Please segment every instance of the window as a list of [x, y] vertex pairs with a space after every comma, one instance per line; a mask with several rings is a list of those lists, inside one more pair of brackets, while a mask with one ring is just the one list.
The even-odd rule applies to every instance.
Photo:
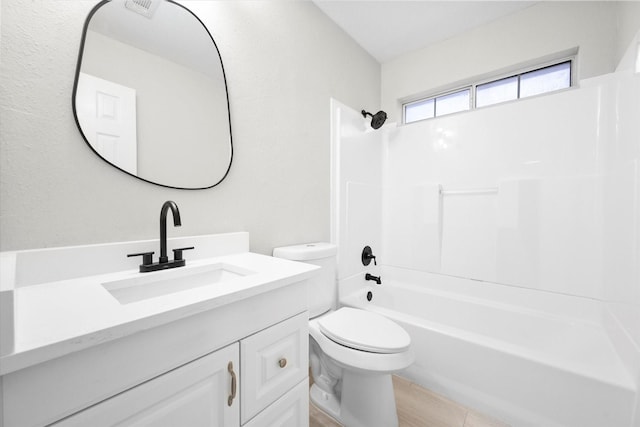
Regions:
[[520, 98], [522, 98], [559, 90], [570, 87], [571, 83], [571, 63], [570, 61], [551, 66], [525, 73], [520, 76]]
[[405, 105], [404, 110], [405, 123], [409, 123], [424, 119], [431, 118], [435, 117], [435, 97], [430, 99], [422, 100], [414, 103]]
[[404, 105], [404, 123], [409, 123], [430, 118], [441, 116], [461, 111], [465, 111], [470, 109], [470, 103], [471, 89], [468, 88], [454, 92], [445, 94], [435, 97], [425, 99]]
[[440, 116], [470, 109], [470, 89], [465, 89], [465, 90], [456, 92], [438, 97], [436, 100], [436, 116]]
[[403, 104], [404, 118], [404, 123], [409, 123], [453, 113], [491, 105], [559, 90], [571, 87], [571, 60], [566, 60], [562, 62], [486, 82], [473, 84], [469, 87]]
[[490, 105], [516, 99], [518, 98], [518, 77], [514, 76], [476, 86], [476, 108]]

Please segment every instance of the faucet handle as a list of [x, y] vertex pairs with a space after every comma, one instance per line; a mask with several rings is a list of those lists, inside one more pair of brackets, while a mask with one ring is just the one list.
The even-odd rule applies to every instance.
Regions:
[[153, 263], [153, 256], [154, 252], [152, 251], [150, 252], [144, 252], [140, 253], [128, 254], [127, 257], [142, 256], [143, 260], [142, 264], [145, 265], [149, 265]]
[[183, 259], [183, 257], [182, 252], [185, 250], [191, 250], [195, 248], [192, 246], [190, 247], [186, 247], [173, 249], [174, 257], [174, 261], [179, 261]]
[[374, 256], [370, 246], [365, 246], [363, 249], [361, 256], [362, 265], [367, 266], [370, 264], [371, 260], [373, 260], [375, 266], [376, 264], [377, 266], [376, 258], [375, 254]]

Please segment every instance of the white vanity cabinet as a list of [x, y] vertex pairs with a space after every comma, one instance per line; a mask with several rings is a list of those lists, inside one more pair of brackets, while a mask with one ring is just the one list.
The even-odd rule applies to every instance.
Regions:
[[[19, 370], [0, 376], [2, 408], [0, 427], [11, 427], [142, 426], [234, 427], [244, 425], [249, 427], [272, 426], [308, 426], [308, 315], [306, 304], [306, 281], [301, 281], [266, 291], [248, 298], [184, 317], [165, 324], [120, 337]], [[233, 393], [235, 384], [235, 397], [229, 406], [229, 398]]]
[[54, 424], [55, 427], [81, 427], [142, 426], [165, 427], [185, 426], [202, 427], [234, 426], [246, 425], [251, 427], [270, 426], [286, 426], [299, 427], [308, 424], [308, 347], [307, 312], [303, 312], [230, 345], [168, 372]]

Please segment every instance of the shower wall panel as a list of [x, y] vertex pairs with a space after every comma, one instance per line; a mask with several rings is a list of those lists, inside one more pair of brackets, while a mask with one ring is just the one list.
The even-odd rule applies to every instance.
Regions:
[[365, 271], [374, 274], [373, 267], [365, 268], [360, 260], [362, 250], [365, 245], [371, 246], [375, 254], [379, 255], [381, 247], [381, 236], [382, 223], [381, 214], [382, 202], [381, 198], [382, 174], [382, 131], [373, 131], [360, 113], [332, 98], [331, 103], [331, 122], [332, 142], [331, 153], [332, 181], [331, 186], [332, 190], [332, 242], [338, 243], [338, 280], [360, 275], [364, 277]]
[[[615, 133], [615, 108], [607, 103], [613, 89], [610, 82], [620, 77], [610, 75], [586, 81], [581, 87], [563, 92], [434, 119], [401, 127], [389, 133], [385, 163], [383, 201], [387, 214], [383, 216], [383, 251], [392, 265], [461, 277], [603, 300], [605, 296], [605, 214], [605, 199], [612, 197], [627, 213], [634, 196], [631, 187], [633, 171], [626, 171], [627, 182], [617, 191], [610, 175], [615, 168], [605, 164], [611, 150], [621, 149]], [[414, 200], [404, 202], [404, 208], [398, 208], [398, 195], [412, 191], [418, 185], [438, 186], [442, 190], [437, 203], [414, 191]], [[399, 236], [410, 237], [401, 248], [431, 248], [439, 238], [439, 250], [429, 250], [429, 263], [418, 257], [397, 257]], [[629, 263], [636, 237], [625, 237], [619, 254], [626, 259], [624, 269], [628, 275], [634, 263]], [[608, 212], [620, 218], [614, 227], [619, 235], [636, 227], [630, 214]], [[420, 206], [425, 203], [436, 206], [440, 213], [421, 213]], [[609, 247], [609, 264], [616, 264], [618, 248]], [[425, 221], [435, 231], [423, 232]], [[638, 134], [629, 129], [630, 138], [636, 141]]]

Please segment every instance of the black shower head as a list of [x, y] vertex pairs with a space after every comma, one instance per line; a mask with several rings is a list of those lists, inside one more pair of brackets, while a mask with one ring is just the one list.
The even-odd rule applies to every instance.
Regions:
[[371, 123], [371, 127], [374, 129], [378, 129], [383, 125], [387, 118], [387, 114], [383, 111], [378, 111], [375, 115], [365, 111], [366, 110], [362, 110], [361, 112], [364, 118], [365, 117], [366, 119], [367, 115], [368, 115], [372, 117]]

